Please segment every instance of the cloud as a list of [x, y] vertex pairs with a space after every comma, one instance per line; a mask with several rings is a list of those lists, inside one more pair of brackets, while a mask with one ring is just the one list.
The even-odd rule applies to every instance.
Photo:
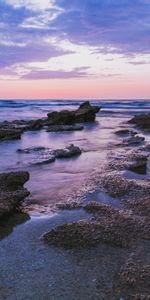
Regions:
[[[0, 0], [1, 19], [0, 24], [0, 68], [9, 67], [15, 64], [47, 61], [51, 58], [70, 53], [70, 51], [61, 46], [63, 41], [67, 40], [75, 45], [84, 45], [88, 48], [93, 46], [93, 55], [100, 53], [107, 54], [116, 54], [135, 57], [140, 54], [141, 55], [150, 53], [150, 0], [103, 0], [45, 0]], [[30, 75], [31, 77], [38, 76], [46, 77], [55, 75], [52, 71], [43, 69], [38, 74], [32, 69]], [[81, 76], [85, 70], [78, 71], [76, 70], [64, 74], [59, 71], [56, 75], [65, 76], [71, 72], [70, 76], [77, 75]], [[137, 64], [135, 61], [133, 64]]]
[[150, 9], [150, 1], [132, 0], [133, 1], [125, 0], [116, 1], [118, 0], [87, 0], [83, 1], [77, 0], [72, 0], [68, 5], [68, 0], [57, 0], [57, 4], [64, 9], [65, 13], [61, 14], [57, 19], [55, 25], [59, 27], [64, 32], [65, 32], [68, 38], [75, 43], [85, 43], [89, 45], [109, 48], [113, 47], [117, 52], [125, 54], [146, 53], [150, 53], [150, 17], [149, 13]]
[[27, 9], [36, 11], [41, 10], [50, 9], [55, 7], [54, 2], [54, 0], [5, 0], [5, 4], [6, 3], [12, 6], [17, 9], [20, 8], [25, 7]]
[[88, 72], [86, 71], [90, 68], [88, 67], [81, 67], [79, 68], [75, 68], [75, 69], [71, 71], [57, 70], [36, 70], [32, 71], [27, 74], [23, 76], [22, 75], [22, 79], [33, 80], [52, 79], [66, 79], [79, 78], [86, 77], [88, 76]]

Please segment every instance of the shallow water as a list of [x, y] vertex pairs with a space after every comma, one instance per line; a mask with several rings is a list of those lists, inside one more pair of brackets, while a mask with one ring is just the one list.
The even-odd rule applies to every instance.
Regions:
[[[126, 256], [128, 251], [103, 245], [88, 249], [81, 249], [73, 251], [65, 250], [45, 245], [41, 238], [44, 233], [57, 225], [91, 217], [83, 209], [53, 213], [53, 207], [56, 203], [81, 197], [86, 201], [96, 200], [120, 208], [120, 200], [111, 198], [95, 186], [96, 179], [100, 176], [107, 159], [107, 153], [118, 148], [117, 144], [121, 141], [121, 137], [116, 136], [114, 132], [127, 126], [126, 121], [135, 113], [147, 112], [150, 107], [150, 101], [111, 101], [107, 102], [101, 101], [92, 101], [102, 107], [102, 111], [98, 114], [96, 124], [85, 124], [85, 130], [80, 132], [58, 133], [48, 133], [43, 130], [35, 132], [25, 132], [20, 140], [3, 142], [0, 143], [1, 172], [21, 170], [28, 170], [30, 174], [30, 180], [26, 185], [31, 193], [24, 203], [25, 211], [29, 214], [19, 215], [9, 218], [5, 224], [1, 224], [0, 229], [0, 299], [15, 300], [50, 300], [120, 300], [125, 298], [115, 290], [115, 275]], [[21, 101], [5, 102], [0, 101], [0, 120], [27, 119], [43, 117], [51, 110], [64, 109], [75, 109], [79, 103], [78, 101], [68, 102], [53, 101], [45, 102], [39, 101], [33, 102]], [[70, 142], [82, 148], [82, 155], [72, 159], [57, 160], [53, 163], [47, 165], [37, 166], [31, 165], [35, 154], [24, 154], [15, 152], [19, 148], [24, 148], [36, 146], [42, 146], [54, 149], [67, 146]], [[123, 176], [136, 178], [137, 174], [126, 172]], [[148, 134], [145, 139], [149, 140]]]

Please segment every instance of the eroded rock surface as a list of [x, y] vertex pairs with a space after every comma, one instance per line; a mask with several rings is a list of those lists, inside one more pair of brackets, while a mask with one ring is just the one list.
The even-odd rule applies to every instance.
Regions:
[[150, 131], [150, 112], [146, 114], [144, 114], [136, 115], [136, 116], [132, 118], [129, 122], [134, 124], [139, 128], [143, 130], [147, 130]]
[[20, 202], [24, 200], [24, 198], [28, 196], [29, 195], [29, 191], [25, 188], [24, 189], [24, 185], [29, 179], [29, 173], [27, 172], [13, 172], [9, 173], [4, 173], [0, 174], [0, 219], [4, 218], [7, 215], [12, 213], [19, 206]]

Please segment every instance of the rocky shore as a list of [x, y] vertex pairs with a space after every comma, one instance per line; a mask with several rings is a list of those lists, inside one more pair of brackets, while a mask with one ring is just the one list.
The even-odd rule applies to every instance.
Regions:
[[24, 185], [29, 179], [29, 173], [27, 172], [13, 172], [9, 173], [4, 173], [0, 174], [0, 220], [4, 219], [7, 215], [9, 215], [17, 209], [18, 209], [21, 202], [29, 195], [29, 191], [25, 188], [24, 189]]
[[82, 103], [77, 110], [73, 111], [66, 110], [58, 112], [57, 111], [48, 113], [46, 118], [45, 118], [34, 120], [27, 121], [23, 120], [17, 120], [10, 122], [5, 121], [0, 123], [0, 141], [12, 139], [19, 139], [21, 138], [21, 134], [25, 131], [32, 130], [39, 130], [43, 128], [44, 128], [49, 132], [73, 131], [83, 130], [84, 129], [83, 125], [77, 123], [94, 122], [97, 115], [95, 114], [99, 112], [100, 108], [95, 106], [91, 106], [91, 105], [88, 101], [83, 103]]
[[[119, 139], [112, 150], [107, 153], [107, 158], [102, 169], [94, 182], [96, 187], [113, 201], [117, 199], [120, 205], [116, 207], [103, 203], [100, 198], [87, 201], [79, 201], [59, 203], [56, 208], [60, 210], [81, 210], [88, 214], [87, 219], [64, 223], [51, 229], [42, 236], [42, 241], [49, 245], [70, 251], [84, 250], [103, 245], [117, 249], [124, 249], [126, 255], [118, 273], [115, 274], [113, 290], [117, 290], [118, 297], [125, 294], [125, 300], [146, 300], [150, 299], [149, 283], [150, 281], [150, 258], [149, 251], [145, 252], [146, 245], [150, 246], [150, 179], [146, 177], [147, 173], [150, 156], [150, 145], [146, 144], [146, 140], [141, 132], [150, 130], [150, 113], [136, 116], [129, 121], [123, 128], [113, 132]], [[84, 102], [76, 111], [71, 111], [49, 112], [46, 118], [28, 121], [23, 121], [4, 122], [0, 124], [0, 140], [14, 139], [21, 138], [21, 134], [25, 131], [30, 130], [37, 130], [44, 129], [48, 132], [55, 132], [80, 130], [84, 129], [83, 123], [95, 121], [96, 114], [99, 110], [99, 107], [91, 106], [89, 102]], [[6, 216], [11, 214], [18, 209], [22, 201], [29, 195], [29, 191], [23, 186], [29, 179], [29, 172], [12, 172], [0, 174], [0, 220], [5, 220]], [[27, 154], [32, 154], [32, 165], [51, 163], [58, 159], [67, 159], [81, 155], [82, 149], [74, 144], [70, 144], [64, 148], [57, 149], [52, 149], [44, 147], [36, 147], [20, 149], [17, 150], [18, 155]], [[137, 131], [131, 128], [129, 124], [133, 124], [137, 127]], [[131, 172], [132, 178], [128, 177], [128, 172]]]
[[[82, 202], [63, 203], [58, 205], [59, 209], [83, 209], [88, 212], [92, 217], [87, 220], [81, 220], [76, 222], [60, 225], [44, 234], [43, 239], [47, 244], [70, 249], [77, 249], [91, 247], [101, 244], [107, 244], [114, 247], [118, 247], [128, 249], [129, 257], [128, 256], [120, 270], [117, 289], [126, 295], [127, 299], [140, 300], [144, 299], [146, 300], [150, 298], [150, 293], [148, 285], [150, 278], [150, 257], [145, 264], [142, 256], [138, 252], [138, 247], [142, 245], [143, 241], [148, 244], [150, 240], [150, 179], [129, 179], [124, 176], [124, 171], [128, 170], [136, 174], [147, 174], [147, 167], [150, 155], [149, 146], [147, 145], [140, 146], [145, 139], [137, 135], [137, 132], [127, 129], [115, 133], [123, 138], [118, 151], [111, 151], [108, 155], [108, 160], [104, 167], [103, 171], [96, 183], [101, 191], [103, 191], [112, 198], [120, 200], [121, 208], [115, 208], [97, 201], [92, 201], [88, 203]], [[134, 145], [134, 150], [130, 147]], [[135, 253], [137, 253], [137, 257], [135, 258]], [[126, 146], [124, 140], [126, 138]]]

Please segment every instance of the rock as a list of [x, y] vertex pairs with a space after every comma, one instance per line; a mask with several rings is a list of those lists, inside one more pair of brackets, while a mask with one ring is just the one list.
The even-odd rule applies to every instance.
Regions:
[[81, 204], [82, 203], [76, 202], [67, 202], [65, 203], [59, 203], [57, 204], [57, 208], [63, 210], [71, 210], [78, 209], [82, 207]]
[[150, 265], [146, 264], [142, 261], [141, 257], [137, 258], [132, 254], [122, 267], [118, 275], [119, 275], [118, 281], [122, 290], [124, 290], [127, 294], [127, 299], [125, 296], [126, 299], [139, 300], [146, 300], [150, 299], [149, 287], [150, 277]]
[[101, 177], [101, 183], [100, 181], [101, 186], [105, 189], [109, 196], [116, 198], [117, 197], [121, 197], [129, 193], [134, 186], [134, 182], [126, 179], [119, 175], [120, 174], [112, 173], [107, 173], [107, 174]]
[[55, 132], [70, 131], [79, 131], [84, 129], [84, 127], [80, 125], [52, 125], [48, 127], [47, 132]]
[[150, 128], [150, 112], [146, 114], [142, 114], [134, 116], [129, 122], [135, 124], [136, 124], [136, 126], [143, 130], [148, 130], [149, 132]]
[[100, 217], [96, 219], [84, 220], [67, 224], [60, 225], [55, 228], [51, 230], [43, 236], [44, 241], [50, 244], [66, 248], [77, 248], [84, 247], [93, 246], [99, 243], [107, 243], [114, 246], [121, 247], [128, 247], [140, 236], [142, 227], [139, 221], [132, 217], [130, 213], [117, 210], [112, 208], [107, 210], [106, 206], [105, 204], [104, 210], [101, 204], [101, 213]]
[[58, 112], [54, 112], [48, 113], [48, 114], [47, 117], [48, 115], [47, 125], [69, 125], [75, 123], [75, 116], [73, 111], [70, 111], [65, 110]]
[[83, 103], [82, 103], [77, 110], [73, 111], [68, 111], [66, 110], [58, 112], [54, 112], [48, 113], [48, 119], [46, 123], [48, 125], [68, 125], [76, 123], [88, 122], [92, 122], [95, 121], [96, 113], [98, 113], [100, 109], [100, 108], [95, 106], [91, 106], [89, 102], [88, 101]]
[[55, 156], [51, 154], [47, 154], [49, 155], [44, 155], [36, 158], [32, 161], [32, 165], [38, 165], [47, 164], [51, 163], [55, 161]]
[[29, 180], [29, 173], [27, 172], [12, 172], [10, 173], [4, 173], [0, 174], [0, 219], [13, 212], [19, 205], [22, 200], [29, 195], [29, 193], [27, 189], [22, 186]]
[[1, 123], [0, 126], [0, 141], [6, 140], [19, 139], [21, 138], [22, 129], [17, 128], [11, 125], [6, 124], [8, 125], [4, 124], [6, 123]]
[[38, 120], [34, 120], [28, 121], [26, 122], [26, 126], [24, 126], [24, 130], [26, 131], [31, 130], [31, 131], [38, 130], [42, 129], [45, 123], [44, 124], [45, 119], [36, 119]]
[[96, 113], [98, 113], [100, 109], [99, 107], [95, 106], [91, 106], [89, 102], [90, 101], [85, 101], [87, 102], [82, 103], [79, 108], [75, 111], [75, 121], [78, 122], [91, 122], [95, 121]]
[[41, 152], [45, 151], [44, 152], [48, 150], [50, 151], [50, 149], [48, 148], [42, 147], [38, 146], [40, 147], [34, 147], [22, 149], [17, 149], [17, 152], [22, 153], [28, 154], [40, 152], [43, 151]]
[[68, 146], [68, 147], [64, 149], [60, 149], [54, 150], [54, 154], [56, 158], [67, 158], [76, 156], [81, 154], [81, 151], [79, 147], [75, 146], [72, 144]]
[[[131, 209], [134, 213], [135, 214], [141, 216], [147, 217], [150, 218], [150, 194], [146, 195], [141, 196], [143, 197], [138, 197], [134, 196], [129, 198], [129, 199], [124, 202], [124, 205], [126, 209]], [[147, 221], [146, 218], [145, 220]]]
[[134, 136], [138, 133], [137, 132], [130, 129], [122, 129], [117, 131], [114, 133], [120, 136]]
[[131, 146], [138, 145], [144, 142], [145, 138], [143, 137], [141, 137], [137, 135], [136, 136], [130, 137], [123, 140], [123, 145], [126, 146]]
[[135, 158], [132, 163], [131, 162], [127, 168], [129, 170], [133, 172], [139, 174], [143, 174], [144, 176], [147, 172], [147, 156], [140, 155], [136, 157]]

